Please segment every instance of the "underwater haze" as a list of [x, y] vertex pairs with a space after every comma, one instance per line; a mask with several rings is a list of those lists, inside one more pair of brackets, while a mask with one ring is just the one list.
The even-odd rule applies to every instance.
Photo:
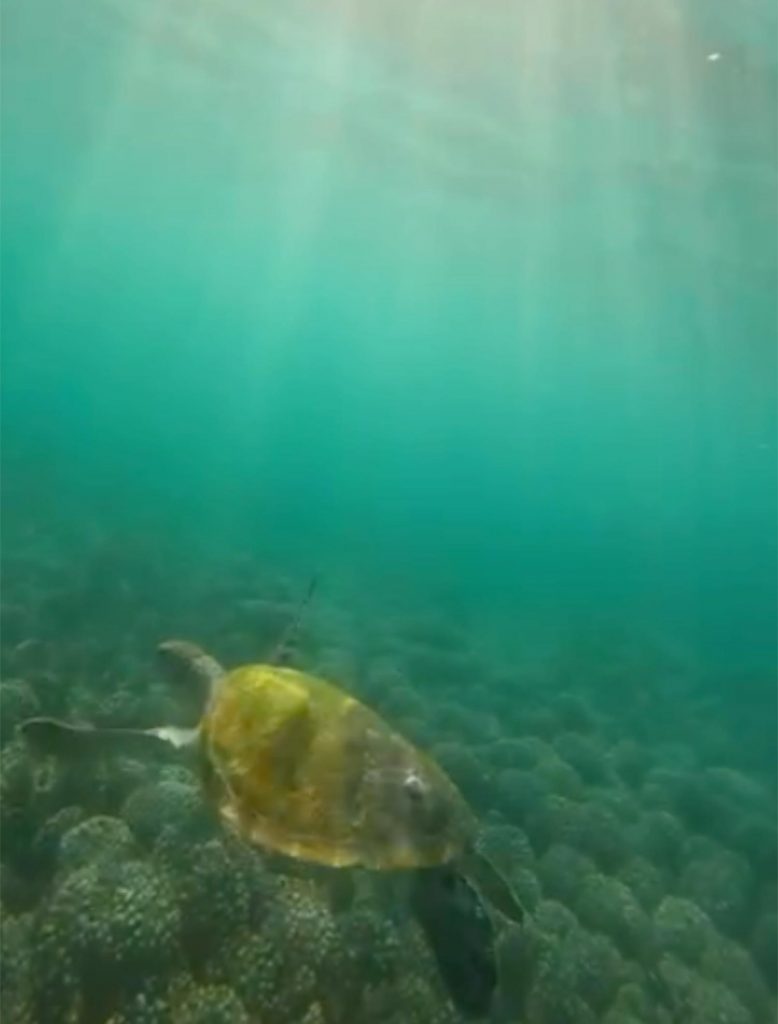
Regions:
[[[2, 895], [15, 950], [29, 941], [33, 964], [15, 973], [20, 1021], [131, 1024], [138, 987], [119, 971], [109, 996], [52, 969], [43, 905], [73, 907], [86, 856], [64, 868], [54, 840], [106, 816], [145, 852], [130, 863], [138, 891], [157, 893], [158, 833], [126, 809], [134, 791], [173, 784], [156, 763], [82, 793], [67, 786], [43, 799], [17, 783], [27, 754], [13, 730], [30, 713], [149, 727], [172, 703], [148, 667], [157, 640], [185, 632], [229, 662], [267, 656], [313, 573], [319, 583], [296, 658], [371, 702], [442, 762], [481, 816], [522, 835], [504, 850], [545, 939], [512, 972], [523, 979], [504, 1020], [573, 1024], [762, 1024], [775, 1010], [775, 829], [778, 512], [778, 202], [778, 18], [769, 0], [601, 0], [264, 0], [81, 0], [6, 0], [2, 44], [2, 382], [3, 672], [7, 792]], [[378, 981], [360, 967], [345, 1010], [325, 989], [331, 962], [306, 998], [281, 1006], [279, 978], [243, 989], [197, 936], [195, 953], [181, 940], [200, 994], [175, 997], [158, 1019], [192, 1023], [220, 984], [236, 1002], [211, 1020], [325, 1024], [458, 1021], [431, 973], [402, 993], [396, 948]], [[617, 979], [594, 992], [582, 981], [562, 1010], [547, 997], [573, 956], [551, 904], [576, 917]], [[635, 900], [646, 934], [602, 907], [611, 882]], [[595, 807], [596, 824], [556, 832], [548, 806]], [[267, 933], [246, 921], [239, 941], [225, 930], [217, 955], [235, 960]], [[177, 941], [173, 924], [148, 955], [158, 968]], [[192, 935], [192, 907], [171, 894], [170, 913]], [[625, 849], [601, 851], [609, 827], [631, 831]], [[488, 753], [496, 741], [529, 745], [524, 753]], [[373, 948], [355, 924], [342, 943]]]
[[439, 583], [475, 605], [505, 599], [530, 612], [539, 603], [565, 614], [599, 607], [659, 616], [725, 660], [773, 660], [775, 615], [775, 106], [773, 5], [641, 4], [567, 5], [329, 4], [48, 4], [37, 1], [6, 7], [4, 64], [4, 450], [8, 491], [22, 474], [43, 488], [41, 506], [72, 500], [129, 523], [151, 511], [160, 528], [284, 549], [312, 562], [344, 561], [372, 574], [401, 572], [423, 589]]

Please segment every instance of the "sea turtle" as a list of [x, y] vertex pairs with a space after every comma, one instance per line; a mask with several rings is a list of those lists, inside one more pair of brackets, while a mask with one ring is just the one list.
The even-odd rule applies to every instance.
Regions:
[[33, 746], [57, 752], [132, 742], [199, 747], [204, 790], [226, 825], [248, 843], [292, 857], [333, 867], [412, 871], [412, 904], [430, 942], [450, 992], [465, 1011], [477, 1014], [487, 1009], [496, 981], [492, 943], [492, 919], [484, 904], [521, 923], [524, 911], [505, 880], [476, 846], [477, 819], [452, 781], [432, 759], [419, 751], [365, 704], [327, 681], [294, 668], [271, 664], [250, 665], [226, 671], [214, 658], [189, 641], [169, 640], [159, 645], [158, 654], [170, 679], [186, 683], [204, 709], [196, 728], [101, 729], [40, 717], [23, 722], [21, 731]]

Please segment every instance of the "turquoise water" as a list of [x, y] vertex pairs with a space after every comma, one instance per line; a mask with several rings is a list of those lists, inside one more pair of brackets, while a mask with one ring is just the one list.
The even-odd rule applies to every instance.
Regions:
[[630, 608], [659, 617], [720, 657], [773, 662], [775, 609], [775, 69], [769, 4], [717, 16], [700, 5], [609, 5], [597, 13], [505, 5], [477, 17], [466, 4], [288, 4], [261, 12], [251, 5], [96, 4], [67, 6], [9, 3], [5, 17], [4, 162], [4, 416], [8, 490], [24, 471], [63, 497], [94, 504], [132, 522], [143, 508], [177, 530], [288, 549], [304, 559], [353, 564], [366, 574], [403, 572], [421, 589], [439, 584], [479, 607], [499, 601], [557, 609]]
[[[579, 685], [593, 706], [612, 717], [610, 737], [658, 742], [643, 699], [706, 767], [744, 765], [769, 786], [775, 774], [776, 558], [776, 327], [776, 18], [772, 4], [530, 2], [226, 2], [8, 0], [4, 11], [2, 120], [2, 427], [4, 552], [10, 622], [6, 676], [31, 676], [16, 644], [46, 635], [49, 671], [64, 671], [59, 643], [103, 642], [108, 688], [128, 652], [197, 621], [201, 640], [216, 643], [232, 566], [246, 560], [240, 597], [255, 598], [267, 567], [287, 580], [287, 598], [319, 572], [322, 620], [331, 606], [354, 620], [323, 644], [367, 657], [363, 613], [397, 622], [432, 618], [466, 636], [484, 679], [466, 676], [443, 696], [497, 715], [513, 700], [503, 673], [520, 662], [539, 679], [540, 705]], [[58, 572], [57, 594], [80, 594], [54, 625], [14, 627], [17, 606], [45, 608]], [[410, 672], [411, 686], [436, 705], [435, 685]], [[714, 716], [705, 726], [685, 702], [691, 695]], [[98, 585], [82, 583], [108, 546]], [[195, 590], [210, 611], [182, 611]], [[33, 679], [44, 712], [63, 714], [69, 702], [48, 705]], [[252, 641], [223, 645], [250, 658]], [[624, 674], [641, 698], [624, 697]]]

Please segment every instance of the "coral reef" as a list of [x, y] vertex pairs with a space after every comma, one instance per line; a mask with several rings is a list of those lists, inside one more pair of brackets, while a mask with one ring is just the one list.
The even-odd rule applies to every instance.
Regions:
[[132, 858], [136, 855], [135, 842], [129, 829], [123, 821], [105, 816], [96, 816], [75, 824], [63, 833], [59, 839], [55, 860], [58, 871], [65, 875], [100, 861], [116, 862]]
[[576, 911], [581, 921], [588, 927], [611, 937], [622, 952], [639, 963], [644, 963], [650, 952], [652, 935], [650, 920], [635, 899], [628, 887], [616, 879], [597, 874], [590, 874], [584, 880], [575, 903]]
[[162, 779], [135, 789], [123, 805], [121, 815], [138, 841], [150, 848], [165, 829], [192, 833], [203, 826], [204, 812], [202, 796], [197, 785], [174, 779]]
[[[202, 794], [197, 764], [183, 756], [129, 757], [120, 750], [76, 765], [36, 755], [17, 736], [17, 725], [30, 715], [53, 714], [110, 725], [191, 724], [192, 715], [149, 667], [155, 640], [169, 633], [196, 636], [228, 660], [261, 658], [293, 615], [300, 586], [248, 558], [184, 569], [175, 587], [144, 552], [108, 540], [83, 552], [78, 565], [35, 553], [19, 557], [2, 610], [0, 708], [0, 900], [2, 904], [0, 986], [2, 1021], [24, 1024], [462, 1024], [439, 979], [430, 950], [402, 895], [404, 880], [323, 870], [244, 847], [220, 827]], [[436, 611], [395, 620], [352, 608], [343, 595], [316, 608], [292, 656], [294, 663], [319, 672], [368, 700], [440, 762], [482, 818], [479, 846], [507, 877], [529, 914], [523, 929], [499, 922], [500, 1000], [493, 1020], [512, 1024], [765, 1024], [775, 1018], [778, 952], [775, 882], [778, 856], [774, 780], [745, 767], [714, 722], [693, 749], [672, 727], [671, 699], [627, 641], [577, 656], [571, 648], [551, 672], [482, 654], [475, 636]], [[694, 708], [693, 695], [679, 690], [677, 707]], [[649, 720], [645, 692], [662, 706]]]
[[721, 848], [712, 855], [690, 860], [679, 879], [679, 891], [686, 895], [704, 909], [715, 923], [723, 932], [736, 936], [742, 936], [751, 913], [755, 889], [753, 875], [746, 861], [736, 854]]
[[681, 897], [667, 896], [662, 901], [654, 914], [654, 936], [658, 948], [679, 958], [691, 966], [697, 965], [716, 935], [713, 924], [705, 913], [695, 904]]
[[573, 906], [588, 876], [594, 874], [597, 870], [593, 860], [572, 847], [561, 843], [555, 843], [547, 849], [539, 863], [539, 876], [545, 893], [567, 905]]
[[23, 680], [18, 679], [0, 683], [0, 743], [4, 744], [14, 736], [17, 726], [23, 721], [40, 713], [40, 704], [31, 686]]

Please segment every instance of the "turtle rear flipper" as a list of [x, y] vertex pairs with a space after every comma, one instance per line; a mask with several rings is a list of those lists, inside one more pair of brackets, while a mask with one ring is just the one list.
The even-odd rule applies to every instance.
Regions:
[[52, 718], [39, 717], [27, 720], [19, 725], [19, 732], [32, 747], [42, 753], [71, 756], [106, 753], [116, 750], [136, 749], [145, 750], [163, 747], [169, 745], [178, 748], [194, 742], [198, 735], [197, 731], [170, 726], [149, 729], [115, 728], [98, 728], [85, 725], [74, 725]]
[[477, 890], [452, 867], [419, 870], [414, 875], [411, 892], [411, 907], [424, 932], [436, 960], [441, 977], [453, 1002], [466, 1017], [475, 1018], [486, 1016], [491, 1008], [498, 980], [493, 921]]
[[199, 720], [208, 704], [212, 700], [225, 673], [224, 668], [211, 656], [193, 642], [177, 639], [169, 639], [158, 644], [156, 651], [158, 661], [168, 681], [179, 690], [179, 695], [185, 698], [192, 707], [194, 719]]

